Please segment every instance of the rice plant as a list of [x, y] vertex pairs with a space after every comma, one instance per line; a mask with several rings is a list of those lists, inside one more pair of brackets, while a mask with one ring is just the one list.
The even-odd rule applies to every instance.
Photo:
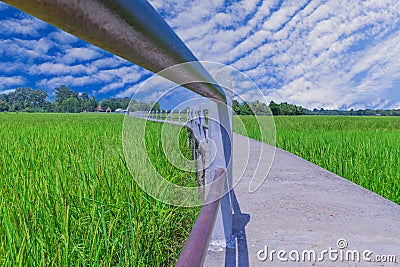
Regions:
[[[135, 182], [125, 163], [122, 147], [122, 115], [98, 114], [26, 114], [2, 113], [0, 120], [0, 266], [7, 266], [161, 266], [173, 266], [199, 212], [199, 208], [182, 208], [163, 204], [145, 193]], [[150, 159], [159, 162], [162, 171], [173, 173], [174, 182], [197, 185], [193, 173], [176, 170], [170, 165], [157, 148], [160, 141], [156, 135], [148, 142]], [[184, 141], [181, 149], [190, 157], [190, 149]], [[157, 132], [158, 124], [147, 126]], [[187, 138], [189, 133], [182, 131], [182, 139]]]
[[[400, 205], [400, 117], [354, 117], [332, 116], [299, 116], [293, 117], [279, 116], [275, 118], [276, 130], [276, 145], [339, 175], [368, 189]], [[252, 138], [259, 140], [259, 130], [252, 130], [255, 119], [241, 115], [240, 119], [244, 122], [248, 131], [243, 133]], [[257, 118], [261, 121], [270, 119], [260, 116]], [[261, 132], [270, 130], [261, 128]], [[235, 118], [236, 126], [239, 118]]]

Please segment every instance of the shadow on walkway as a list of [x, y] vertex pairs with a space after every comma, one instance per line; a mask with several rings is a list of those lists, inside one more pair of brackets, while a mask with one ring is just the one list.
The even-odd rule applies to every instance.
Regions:
[[225, 267], [241, 266], [245, 267], [249, 267], [249, 260], [247, 243], [245, 227], [250, 220], [250, 214], [243, 214], [240, 209], [234, 190], [231, 190], [230, 195], [233, 209], [232, 228], [233, 242], [233, 246], [226, 248], [225, 259]]

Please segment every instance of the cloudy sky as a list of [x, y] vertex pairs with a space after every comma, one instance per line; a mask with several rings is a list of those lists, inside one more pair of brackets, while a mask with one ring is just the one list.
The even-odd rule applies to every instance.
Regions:
[[[225, 0], [150, 0], [150, 2], [200, 60], [213, 61], [229, 65], [243, 72], [250, 77], [263, 92], [267, 100], [299, 104], [309, 108], [400, 108], [400, 1], [386, 0], [347, 1], [329, 0], [289, 0], [285, 1], [271, 0], [249, 0], [245, 1]], [[140, 83], [151, 75], [148, 71], [97, 48], [5, 4], [0, 1], [0, 91], [6, 92], [23, 86], [47, 90], [51, 96], [54, 88], [64, 84], [77, 91], [90, 93], [100, 98], [114, 96], [128, 96], [137, 89]]]

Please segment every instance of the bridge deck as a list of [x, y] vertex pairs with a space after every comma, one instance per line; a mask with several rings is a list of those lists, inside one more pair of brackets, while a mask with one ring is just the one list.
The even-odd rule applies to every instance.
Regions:
[[[233, 225], [236, 242], [235, 248], [209, 250], [204, 266], [359, 266], [400, 266], [400, 206], [381, 197], [307, 161], [283, 150], [278, 149], [270, 173], [261, 187], [255, 193], [249, 193], [248, 188], [250, 180], [253, 175], [261, 175], [267, 171], [266, 164], [262, 164], [257, 168], [257, 155], [262, 151], [266, 152], [263, 156], [267, 159], [273, 149], [269, 146], [240, 135], [235, 134], [233, 139], [234, 145], [234, 165], [233, 176], [238, 178], [244, 169], [243, 177], [234, 189], [234, 197], [238, 202], [233, 204], [235, 212]], [[257, 253], [268, 245], [268, 251], [281, 249], [286, 251], [297, 250], [300, 254], [305, 250], [314, 250], [319, 258], [322, 251], [330, 248], [340, 251], [337, 245], [337, 239], [345, 239], [349, 245], [341, 251], [359, 250], [361, 254], [366, 250], [373, 251], [371, 256], [368, 252], [366, 256], [372, 258], [377, 255], [397, 255], [397, 263], [372, 263], [368, 264], [361, 259], [361, 262], [350, 262], [330, 261], [329, 254], [325, 254], [325, 262], [281, 262], [275, 253], [272, 263], [269, 258], [265, 261], [258, 260]], [[250, 146], [250, 161], [245, 167], [247, 146]], [[336, 259], [334, 251], [331, 259]], [[265, 253], [261, 253], [260, 257], [265, 257]], [[290, 258], [288, 254], [282, 258]], [[295, 251], [291, 256], [296, 257]]]

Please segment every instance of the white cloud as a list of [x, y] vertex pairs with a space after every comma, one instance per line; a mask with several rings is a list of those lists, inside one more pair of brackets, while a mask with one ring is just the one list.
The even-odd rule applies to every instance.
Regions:
[[93, 61], [90, 65], [98, 69], [105, 69], [118, 67], [125, 64], [130, 64], [131, 66], [131, 63], [129, 63], [125, 60], [116, 56], [111, 57], [103, 58]]
[[0, 94], [8, 94], [16, 91], [16, 89], [10, 89], [6, 90], [0, 91]]
[[[233, 50], [238, 55], [245, 55], [233, 64], [237, 69], [248, 69], [247, 73], [262, 87], [269, 84], [267, 76], [277, 77], [279, 84], [271, 84], [279, 87], [269, 93], [268, 97], [274, 97], [279, 101], [290, 101], [310, 107], [327, 106], [338, 108], [344, 106], [349, 106], [355, 103], [360, 103], [365, 107], [389, 104], [384, 101], [377, 103], [373, 102], [383, 89], [391, 86], [391, 81], [397, 79], [399, 67], [396, 63], [400, 53], [394, 46], [397, 40], [392, 42], [391, 48], [386, 48], [385, 34], [397, 39], [398, 33], [393, 31], [394, 27], [399, 24], [399, 10], [396, 16], [389, 16], [384, 9], [374, 13], [365, 9], [356, 1], [345, 3], [330, 1], [325, 4], [313, 9], [309, 12], [300, 12], [295, 16], [277, 32], [272, 31], [268, 34], [261, 31], [267, 42], [257, 42], [255, 37], [246, 39]], [[363, 82], [353, 82], [357, 67], [364, 71], [369, 70]], [[352, 46], [363, 43], [361, 52], [354, 52]], [[373, 64], [377, 61], [385, 63], [385, 68], [380, 64]], [[360, 96], [361, 91], [368, 92]], [[275, 23], [272, 28], [279, 27]], [[364, 16], [368, 12], [368, 17]]]
[[135, 93], [138, 88], [138, 85], [134, 85], [132, 86], [131, 86], [120, 92], [115, 96], [117, 97], [130, 97]]
[[39, 65], [34, 65], [30, 68], [29, 73], [35, 75], [60, 75], [69, 74], [71, 75], [76, 74], [74, 75], [81, 74], [87, 74], [95, 72], [97, 69], [92, 68], [81, 64], [77, 65], [72, 65], [72, 66], [59, 63], [47, 62], [44, 63]]
[[0, 76], [0, 89], [13, 86], [19, 86], [23, 85], [26, 81], [24, 77], [18, 76], [12, 76], [8, 77]]
[[12, 34], [18, 34], [26, 36], [38, 36], [40, 31], [46, 28], [47, 24], [40, 20], [29, 16], [23, 16], [23, 18], [19, 19], [14, 19], [0, 20], [0, 33], [9, 35]]
[[29, 67], [28, 65], [18, 62], [0, 62], [0, 69], [2, 74], [11, 74], [17, 71], [26, 71]]
[[66, 44], [71, 44], [75, 43], [80, 39], [70, 34], [60, 30], [58, 30], [49, 34], [48, 37], [54, 40], [54, 41]]
[[385, 108], [394, 109], [400, 109], [400, 101], [396, 103], [395, 103], [388, 107]]
[[35, 39], [32, 40], [22, 39], [13, 38], [12, 40], [13, 42], [21, 47], [31, 51], [36, 51], [41, 54], [47, 54], [48, 50], [52, 48], [53, 48], [55, 44], [47, 39], [45, 38], [41, 38], [37, 40]]
[[[35, 84], [38, 86], [50, 89], [57, 87], [63, 84], [72, 87], [76, 87], [107, 84], [98, 92], [102, 93], [106, 93], [120, 88], [128, 84], [136, 83], [141, 77], [141, 73], [137, 71], [137, 66], [129, 67], [121, 67], [116, 69], [98, 70], [89, 73], [88, 71], [90, 67], [81, 65], [69, 66], [67, 65], [46, 63], [31, 71], [44, 71], [42, 72], [51, 71], [53, 67], [54, 74], [59, 73], [60, 75], [55, 77], [42, 79]], [[79, 71], [87, 72], [87, 75], [82, 75]], [[76, 71], [76, 75], [72, 75], [74, 71]]]
[[30, 60], [41, 59], [51, 59], [51, 56], [47, 55], [45, 51], [49, 49], [48, 45], [45, 40], [41, 39], [37, 41], [35, 40], [24, 40], [14, 38], [10, 39], [0, 40], [0, 56], [3, 54], [7, 60], [15, 61], [20, 60], [26, 63], [26, 62]]
[[59, 60], [68, 64], [77, 62], [78, 61], [82, 62], [83, 61], [87, 61], [95, 59], [100, 57], [102, 53], [100, 53], [93, 48], [79, 47], [75, 47], [77, 48], [72, 48], [68, 49], [65, 51], [65, 55], [60, 59]]
[[136, 83], [141, 79], [143, 72], [139, 71], [137, 67], [121, 67], [121, 68], [113, 70], [104, 70], [99, 72], [99, 75], [106, 77], [108, 76], [106, 75], [113, 75], [113, 82], [107, 84], [98, 92], [102, 93], [106, 93], [117, 90], [118, 89], [124, 89], [124, 87], [129, 84]]
[[69, 75], [68, 76], [64, 76], [47, 79], [43, 79], [37, 82], [36, 86], [42, 87], [50, 89], [53, 89], [61, 85], [65, 85], [74, 87], [75, 86], [83, 86], [91, 84], [93, 84], [93, 81], [91, 81], [89, 76], [83, 76], [77, 77]]
[[[400, 99], [390, 98], [390, 91], [395, 90], [395, 81], [400, 80], [400, 47], [400, 2], [391, 0], [341, 1], [333, 0], [291, 1], [269, 0], [228, 1], [218, 0], [151, 0], [151, 2], [200, 60], [207, 60], [225, 63], [245, 72], [267, 94], [269, 99], [292, 102], [311, 108], [316, 107], [367, 107], [396, 106]], [[119, 95], [130, 95], [146, 72], [115, 56], [111, 56], [92, 46], [76, 47], [79, 39], [61, 31], [56, 31], [36, 40], [26, 40], [26, 36], [36, 36], [46, 27], [43, 22], [24, 15], [19, 19], [0, 20], [0, 31], [6, 36], [17, 33], [25, 37], [0, 40], [0, 56], [10, 58], [21, 66], [21, 71], [28, 71], [32, 75], [58, 75], [43, 79], [37, 83], [53, 87], [64, 83], [74, 86], [84, 86], [97, 85], [102, 93], [115, 92]], [[0, 68], [4, 67], [3, 72], [12, 75], [15, 68], [10, 65], [11, 61], [6, 63], [0, 63]], [[27, 63], [36, 65], [27, 69]], [[394, 94], [399, 98], [400, 94]]]

